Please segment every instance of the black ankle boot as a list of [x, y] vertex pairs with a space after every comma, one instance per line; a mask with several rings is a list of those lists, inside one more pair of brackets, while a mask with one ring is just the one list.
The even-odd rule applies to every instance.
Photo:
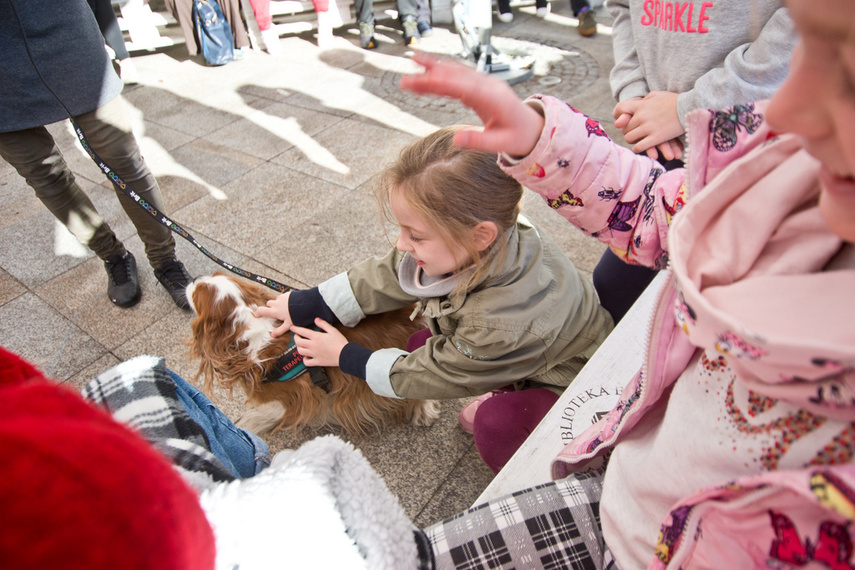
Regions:
[[108, 277], [107, 295], [115, 305], [125, 308], [135, 305], [141, 299], [141, 292], [139, 284], [135, 257], [127, 251], [122, 254], [117, 254], [108, 258], [104, 262]]
[[154, 270], [154, 274], [157, 279], [170, 295], [177, 306], [184, 310], [190, 310], [190, 305], [186, 297], [186, 287], [193, 280], [186, 270], [183, 264], [176, 259], [169, 259], [163, 263], [160, 267]]

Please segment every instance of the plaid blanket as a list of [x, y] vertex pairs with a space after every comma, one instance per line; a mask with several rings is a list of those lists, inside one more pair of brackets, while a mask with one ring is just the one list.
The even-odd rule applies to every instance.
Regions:
[[475, 507], [425, 529], [426, 534], [432, 548], [437, 568], [462, 570], [528, 568], [588, 570], [617, 570], [602, 537], [599, 514], [599, 503], [602, 487], [602, 473], [592, 472], [572, 475], [564, 479], [530, 488]]
[[118, 420], [136, 429], [180, 469], [208, 475], [214, 481], [230, 481], [235, 478], [216, 456], [211, 453], [208, 439], [202, 428], [192, 420], [177, 397], [175, 385], [163, 359], [150, 356], [140, 356], [124, 362], [106, 371], [87, 384], [81, 392], [84, 397], [105, 408]]

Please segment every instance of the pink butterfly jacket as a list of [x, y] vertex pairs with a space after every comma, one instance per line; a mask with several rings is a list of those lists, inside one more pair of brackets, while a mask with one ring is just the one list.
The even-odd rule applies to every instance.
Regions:
[[852, 568], [852, 522], [855, 518], [855, 325], [855, 259], [851, 247], [830, 231], [817, 209], [819, 163], [806, 153], [795, 136], [774, 136], [764, 118], [765, 102], [718, 111], [695, 111], [687, 118], [689, 137], [687, 168], [664, 172], [656, 162], [612, 143], [598, 123], [554, 98], [537, 96], [527, 101], [546, 117], [543, 135], [530, 155], [519, 161], [501, 155], [499, 164], [581, 230], [605, 242], [626, 261], [669, 270], [649, 325], [645, 362], [610, 413], [567, 446], [552, 465], [555, 479], [589, 467], [609, 456], [601, 508], [603, 536], [621, 568], [721, 568], [800, 567], [816, 561], [818, 567]]

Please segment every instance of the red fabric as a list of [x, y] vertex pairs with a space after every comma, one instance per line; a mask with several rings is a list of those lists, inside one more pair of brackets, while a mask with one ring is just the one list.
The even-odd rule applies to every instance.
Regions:
[[254, 14], [255, 19], [260, 31], [265, 31], [271, 28], [272, 24], [272, 18], [270, 12], [270, 0], [249, 0]]
[[167, 462], [148, 442], [73, 391], [49, 381], [29, 363], [0, 347], [0, 455], [3, 469], [0, 481], [0, 510], [3, 522], [0, 534], [0, 559], [6, 568], [24, 569], [51, 568], [98, 570], [103, 569], [213, 569], [215, 553], [213, 533], [195, 494]]
[[429, 328], [424, 328], [415, 332], [409, 337], [405, 348], [407, 352], [412, 352], [426, 344], [428, 337], [429, 339], [432, 335]]
[[473, 437], [476, 448], [484, 461], [494, 473], [498, 473], [537, 426], [559, 397], [556, 393], [545, 388], [533, 388], [497, 394], [481, 403], [475, 415], [473, 425]]
[[0, 388], [6, 385], [18, 384], [31, 379], [44, 379], [43, 375], [35, 366], [13, 353], [7, 351], [0, 346]]

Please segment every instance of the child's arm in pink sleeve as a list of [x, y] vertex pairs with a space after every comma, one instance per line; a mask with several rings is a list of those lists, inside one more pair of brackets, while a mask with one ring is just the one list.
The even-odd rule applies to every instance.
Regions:
[[630, 262], [653, 267], [663, 267], [667, 260], [667, 233], [671, 217], [682, 205], [685, 171], [680, 169], [666, 173], [658, 163], [612, 142], [598, 122], [577, 111], [562, 101], [551, 97], [535, 96], [526, 102], [543, 112], [545, 125], [539, 141], [531, 153], [518, 162], [502, 154], [499, 163], [507, 173], [543, 197], [550, 206], [583, 231], [607, 244], [622, 258]]

